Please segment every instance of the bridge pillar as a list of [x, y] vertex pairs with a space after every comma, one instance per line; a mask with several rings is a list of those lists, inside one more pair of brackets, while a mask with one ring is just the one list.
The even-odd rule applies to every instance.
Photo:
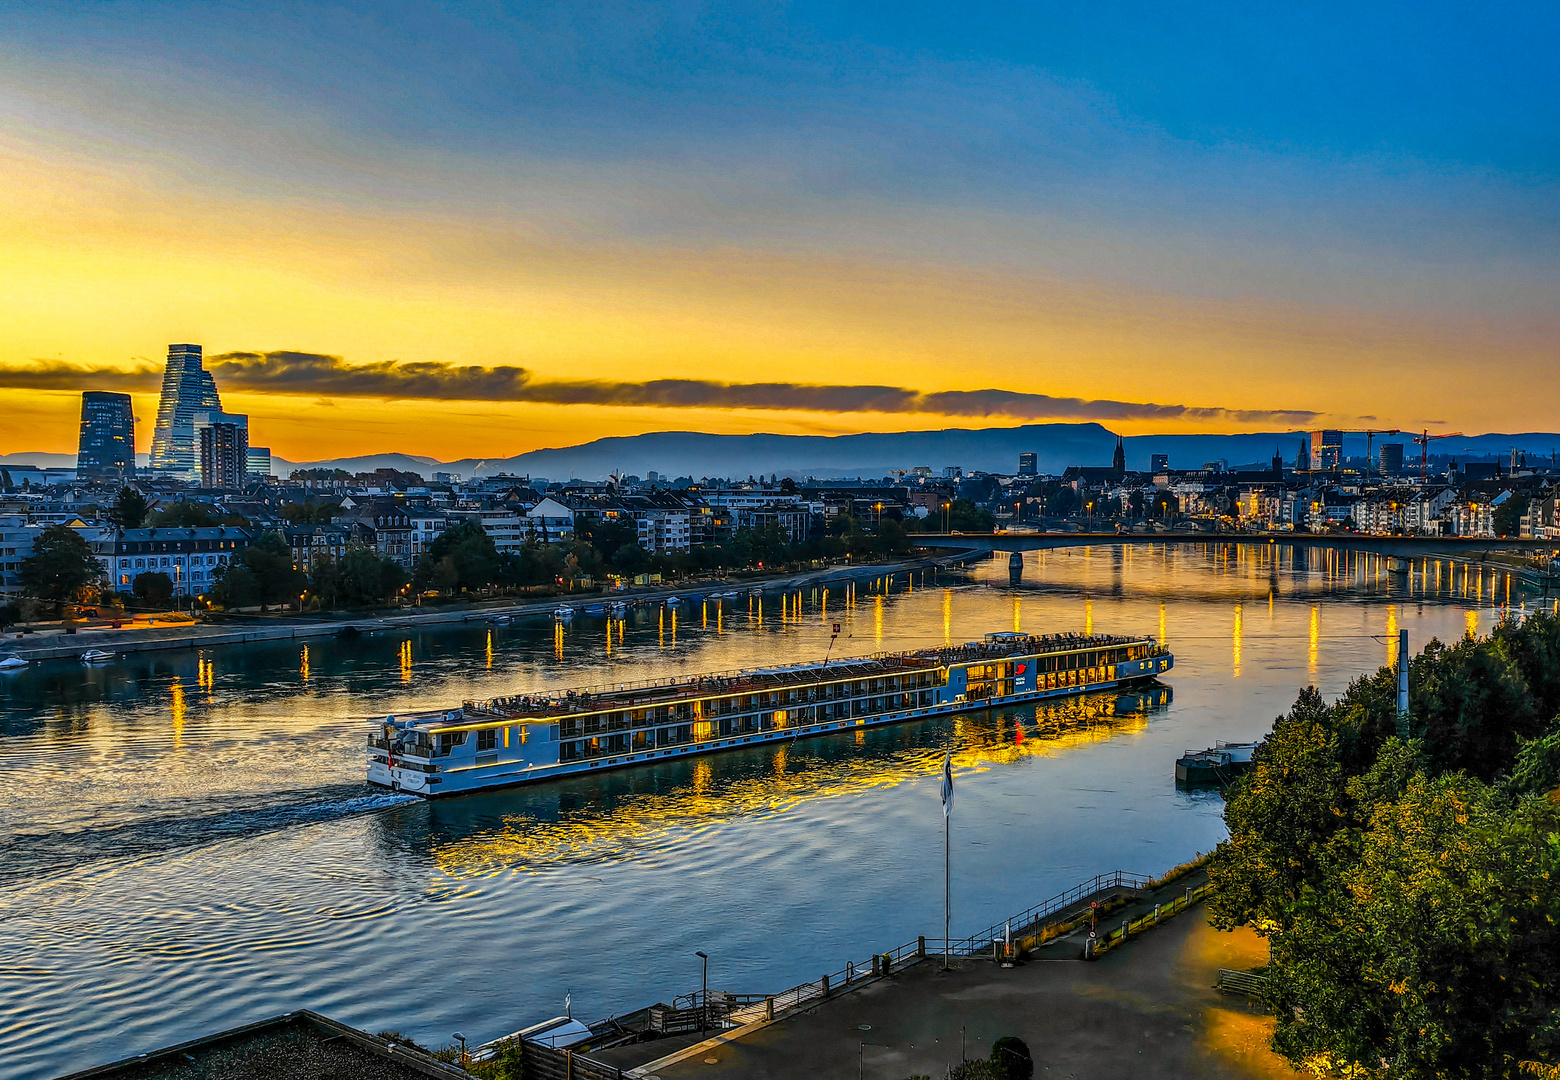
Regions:
[[1010, 554], [1009, 561], [1009, 573], [1010, 581], [1015, 582], [1019, 581], [1022, 577], [1024, 564], [1022, 551], [1014, 551]]

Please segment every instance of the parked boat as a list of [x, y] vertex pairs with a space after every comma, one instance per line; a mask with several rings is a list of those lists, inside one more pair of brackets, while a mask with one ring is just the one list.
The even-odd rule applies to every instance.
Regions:
[[91, 649], [83, 653], [80, 658], [81, 662], [85, 664], [91, 664], [108, 662], [116, 659], [116, 653], [111, 651], [96, 649]]
[[30, 662], [14, 655], [0, 659], [0, 670], [17, 670], [27, 667]]
[[1253, 754], [1259, 744], [1255, 742], [1231, 743], [1220, 741], [1213, 747], [1200, 751], [1187, 751], [1176, 763], [1176, 779], [1178, 783], [1190, 785], [1225, 785], [1251, 767]]
[[368, 781], [375, 785], [432, 797], [523, 783], [748, 745], [1009, 705], [1139, 683], [1172, 669], [1173, 656], [1153, 638], [1064, 635], [1044, 637], [1001, 631], [963, 645], [784, 666], [522, 695], [384, 720], [368, 738]]
[[672, 596], [667, 598], [665, 602], [668, 607], [677, 607], [682, 604], [682, 600], [676, 596]]
[[574, 608], [565, 605], [560, 605], [554, 609], [553, 614], [558, 621], [571, 621], [575, 614]]

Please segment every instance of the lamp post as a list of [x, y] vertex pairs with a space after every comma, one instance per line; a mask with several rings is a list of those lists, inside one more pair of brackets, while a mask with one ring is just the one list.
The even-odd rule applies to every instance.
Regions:
[[457, 1031], [452, 1035], [460, 1044], [460, 1067], [464, 1070], [467, 1064], [466, 1043], [466, 1038], [462, 1033]]
[[947, 533], [950, 531], [949, 518], [951, 503], [946, 501], [942, 505], [944, 513], [944, 532]]
[[700, 1027], [701, 1037], [707, 1030], [707, 983], [708, 955], [702, 951], [696, 951], [695, 955], [701, 958], [703, 972], [700, 1005]]

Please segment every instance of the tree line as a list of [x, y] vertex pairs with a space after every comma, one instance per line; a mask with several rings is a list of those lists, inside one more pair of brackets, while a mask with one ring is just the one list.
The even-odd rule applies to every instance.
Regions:
[[1278, 1020], [1272, 1045], [1297, 1067], [1352, 1076], [1408, 1078], [1550, 1075], [1560, 1062], [1560, 676], [1560, 618], [1536, 615], [1502, 622], [1487, 638], [1432, 643], [1409, 664], [1410, 711], [1402, 731], [1396, 713], [1396, 673], [1386, 668], [1358, 680], [1331, 705], [1310, 687], [1275, 725], [1254, 756], [1253, 766], [1229, 791], [1225, 816], [1230, 834], [1212, 861], [1211, 919], [1218, 927], [1250, 926], [1269, 940], [1268, 996]]

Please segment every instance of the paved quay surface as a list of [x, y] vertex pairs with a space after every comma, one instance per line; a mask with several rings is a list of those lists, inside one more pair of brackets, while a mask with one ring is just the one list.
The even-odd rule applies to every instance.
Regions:
[[611, 593], [567, 594], [520, 602], [503, 600], [426, 608], [413, 607], [348, 615], [290, 618], [278, 616], [235, 617], [219, 616], [209, 621], [179, 622], [166, 626], [147, 626], [144, 619], [116, 630], [109, 627], [82, 627], [73, 635], [54, 629], [24, 635], [13, 630], [0, 637], [0, 656], [14, 655], [26, 660], [76, 658], [86, 649], [101, 648], [121, 653], [335, 636], [350, 627], [365, 632], [454, 624], [502, 616], [516, 618], [548, 616], [559, 604], [578, 608], [617, 601], [654, 603], [679, 594], [706, 595], [713, 591], [760, 589], [800, 589], [838, 581], [862, 581], [881, 576], [956, 564], [967, 557], [946, 555], [879, 564], [843, 565], [788, 575], [746, 579], [709, 579], [668, 586]]
[[[1295, 1077], [1299, 1075], [1266, 1047], [1273, 1021], [1243, 999], [1213, 990], [1218, 968], [1248, 968], [1265, 962], [1266, 944], [1247, 930], [1227, 935], [1210, 929], [1200, 905], [1093, 962], [1041, 958], [1008, 970], [988, 961], [962, 961], [949, 973], [933, 958], [717, 1046], [708, 1045], [685, 1059], [655, 1068], [661, 1080], [821, 1077], [899, 1080], [918, 1075], [939, 1077], [960, 1060], [961, 1029], [967, 1056], [986, 1057], [994, 1040], [1012, 1034], [1026, 1041], [1035, 1059], [1035, 1077], [1056, 1080]], [[1041, 956], [1065, 951], [1058, 945]]]

